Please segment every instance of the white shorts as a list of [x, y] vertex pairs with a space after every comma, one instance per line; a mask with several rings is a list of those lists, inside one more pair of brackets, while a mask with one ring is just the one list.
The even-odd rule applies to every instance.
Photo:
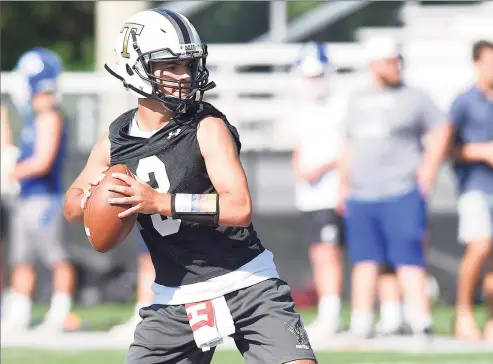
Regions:
[[489, 194], [479, 191], [471, 191], [463, 194], [459, 197], [458, 202], [459, 228], [459, 240], [463, 243], [467, 243], [478, 240], [491, 239], [493, 236], [493, 194]]

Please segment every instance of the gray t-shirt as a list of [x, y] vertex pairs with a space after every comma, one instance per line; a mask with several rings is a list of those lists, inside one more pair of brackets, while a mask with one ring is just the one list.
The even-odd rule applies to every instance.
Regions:
[[349, 157], [349, 169], [350, 197], [358, 199], [376, 199], [394, 196], [409, 191], [415, 184], [417, 170], [422, 160], [423, 152], [423, 137], [429, 131], [447, 122], [445, 115], [439, 110], [428, 96], [419, 90], [403, 85], [395, 88], [367, 89], [353, 96], [349, 103], [348, 113], [346, 123], [346, 136], [351, 146], [351, 151]]

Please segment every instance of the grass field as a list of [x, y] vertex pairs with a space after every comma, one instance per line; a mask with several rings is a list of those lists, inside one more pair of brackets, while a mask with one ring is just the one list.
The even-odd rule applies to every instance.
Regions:
[[[397, 353], [350, 352], [346, 353], [337, 352], [333, 353], [321, 352], [316, 354], [320, 364], [364, 364], [377, 363], [386, 364], [395, 363], [408, 364], [412, 363], [471, 364], [484, 364], [493, 363], [493, 354], [429, 355], [408, 355]], [[83, 351], [61, 352], [43, 351], [12, 349], [3, 349], [1, 355], [1, 364], [123, 364], [126, 352], [120, 351]], [[228, 364], [245, 363], [239, 353], [233, 352], [216, 352], [212, 364]]]
[[[84, 306], [75, 306], [73, 312], [82, 320], [82, 330], [99, 331], [105, 331], [114, 325], [123, 322], [129, 318], [133, 312], [134, 306], [131, 304], [105, 304], [101, 305], [88, 307]], [[454, 313], [454, 307], [450, 306], [436, 306], [433, 311], [434, 323], [435, 332], [439, 334], [452, 335], [452, 321]], [[36, 305], [33, 309], [33, 323], [39, 322], [48, 309], [47, 305]], [[477, 306], [475, 313], [476, 320], [480, 325], [487, 319], [487, 311], [485, 306]], [[301, 314], [303, 318], [303, 322], [306, 324], [313, 320], [316, 315], [316, 311], [312, 309], [307, 310], [298, 310]], [[343, 326], [348, 325], [349, 321], [349, 310], [346, 305], [342, 310], [341, 318]]]
[[[493, 344], [491, 353], [473, 353], [437, 355], [425, 355], [398, 353], [390, 347], [388, 352], [317, 352], [319, 363], [324, 364], [368, 364], [373, 363], [386, 364], [395, 363], [408, 364], [413, 363], [470, 364], [493, 364]], [[1, 364], [8, 364], [102, 364], [122, 364], [125, 356], [125, 350], [110, 351], [80, 350], [36, 350], [28, 348], [7, 348], [3, 347], [1, 353]], [[133, 305], [102, 305], [95, 307], [75, 307], [74, 312], [82, 321], [81, 331], [105, 331], [110, 327], [127, 319], [133, 311]], [[435, 328], [438, 334], [451, 334], [452, 307], [438, 307], [434, 309]], [[217, 351], [214, 357], [213, 364], [229, 364], [244, 363], [244, 361], [236, 351]], [[38, 322], [46, 310], [47, 306], [35, 306], [33, 317], [34, 323]], [[476, 312], [476, 318], [479, 324], [486, 318], [486, 309], [479, 306]], [[312, 310], [306, 310], [301, 312], [305, 322], [310, 322], [314, 317], [316, 312]], [[348, 309], [344, 308], [342, 317], [344, 325], [348, 323], [349, 315]]]

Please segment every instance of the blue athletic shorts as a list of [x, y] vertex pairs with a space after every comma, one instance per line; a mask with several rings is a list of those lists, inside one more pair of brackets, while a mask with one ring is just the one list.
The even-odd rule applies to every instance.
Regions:
[[394, 267], [405, 266], [425, 266], [424, 258], [423, 245], [427, 228], [427, 205], [419, 188], [415, 187], [409, 193], [381, 200], [368, 201], [349, 199], [346, 203], [346, 212], [345, 221], [347, 245], [350, 260], [354, 263], [369, 261], [381, 264], [387, 263]]

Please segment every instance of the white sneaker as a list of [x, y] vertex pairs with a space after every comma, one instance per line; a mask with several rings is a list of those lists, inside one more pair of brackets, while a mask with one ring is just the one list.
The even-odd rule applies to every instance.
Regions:
[[361, 339], [368, 339], [374, 336], [375, 333], [373, 327], [366, 328], [358, 327], [350, 327], [349, 329], [349, 333], [356, 338]]
[[335, 319], [330, 319], [319, 317], [317, 317], [311, 324], [307, 325], [305, 329], [310, 340], [311, 341], [318, 342], [332, 336], [337, 333], [340, 327], [340, 323], [339, 318]]
[[392, 335], [396, 335], [400, 333], [402, 328], [402, 322], [398, 321], [380, 320], [377, 324], [375, 328], [375, 331], [377, 335], [388, 336]]
[[121, 336], [119, 335], [131, 336], [134, 334], [136, 327], [141, 320], [141, 318], [139, 317], [132, 317], [131, 319], [126, 322], [112, 327], [108, 332], [111, 334]]
[[361, 339], [367, 339], [374, 336], [375, 332], [374, 324], [372, 322], [368, 322], [365, 324], [359, 321], [355, 321], [354, 319], [351, 319], [348, 330], [351, 335], [356, 338]]
[[372, 337], [374, 334], [374, 317], [373, 313], [367, 312], [356, 311], [351, 313], [351, 317], [349, 325], [349, 331], [352, 336], [362, 339], [366, 339]]
[[62, 333], [64, 330], [64, 319], [57, 318], [53, 317], [45, 316], [44, 320], [38, 325], [31, 330], [31, 332], [35, 333], [50, 334], [55, 334]]
[[1, 324], [1, 337], [6, 337], [8, 336], [22, 334], [26, 332], [29, 328], [29, 324], [27, 320], [22, 320], [16, 319], [13, 317], [7, 317], [4, 319], [2, 319]]

